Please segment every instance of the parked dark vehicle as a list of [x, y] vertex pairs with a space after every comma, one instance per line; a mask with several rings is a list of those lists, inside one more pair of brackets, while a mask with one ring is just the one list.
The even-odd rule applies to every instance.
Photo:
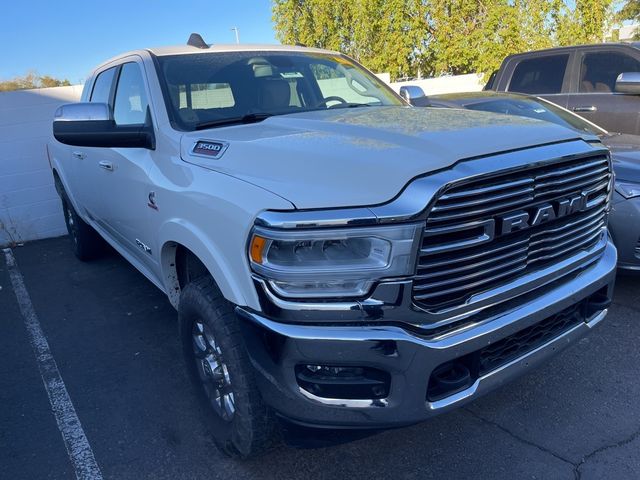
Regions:
[[609, 43], [601, 44], [558, 48], [524, 53], [506, 57], [500, 68], [490, 79], [485, 89], [506, 92], [516, 92], [538, 96], [571, 110], [613, 132], [640, 134], [640, 43]]
[[618, 249], [619, 260], [618, 267], [622, 269], [640, 271], [640, 136], [636, 135], [611, 133], [571, 112], [543, 99], [519, 94], [487, 92], [471, 92], [473, 93], [448, 94], [429, 97], [429, 104], [433, 107], [464, 108], [469, 110], [484, 111], [529, 117], [551, 122], [589, 134], [596, 135], [611, 151], [613, 166], [616, 177], [616, 187], [613, 196], [612, 209], [609, 221], [609, 229]]

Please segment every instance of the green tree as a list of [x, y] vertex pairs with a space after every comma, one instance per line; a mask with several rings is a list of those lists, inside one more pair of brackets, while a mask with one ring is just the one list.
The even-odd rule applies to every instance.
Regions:
[[30, 72], [25, 75], [16, 77], [12, 79], [4, 81], [0, 81], [0, 92], [5, 91], [10, 91], [28, 89], [43, 88], [63, 86], [67, 86], [71, 85], [68, 79], [61, 80], [47, 75], [41, 76], [34, 72]]
[[[617, 15], [617, 19], [620, 21], [630, 20], [637, 24], [640, 23], [640, 0], [627, 0], [622, 7]], [[640, 39], [640, 28], [636, 28], [634, 38], [636, 39]]]
[[613, 0], [576, 0], [575, 5], [572, 9], [566, 5], [559, 14], [558, 23], [558, 34], [557, 43], [560, 45], [568, 45], [588, 43], [597, 43], [603, 41], [607, 25], [611, 20], [613, 16]]
[[404, 76], [415, 76], [419, 71], [426, 75], [457, 74], [480, 72], [487, 74], [498, 68], [505, 56], [515, 53], [561, 45], [602, 41], [607, 23], [612, 16], [612, 0], [479, 0], [475, 2], [467, 0], [273, 0], [273, 18], [278, 38], [284, 43], [298, 43], [342, 51], [374, 70], [390, 72], [392, 79]]
[[293, 44], [297, 43], [336, 50], [346, 53], [374, 70], [390, 72], [393, 77], [415, 74], [418, 67], [418, 58], [423, 52], [425, 45], [425, 34], [428, 30], [425, 0], [273, 0], [273, 18], [278, 38], [284, 43]]
[[640, 21], [640, 0], [627, 0], [622, 7], [619, 13], [620, 19], [625, 20], [631, 20]]

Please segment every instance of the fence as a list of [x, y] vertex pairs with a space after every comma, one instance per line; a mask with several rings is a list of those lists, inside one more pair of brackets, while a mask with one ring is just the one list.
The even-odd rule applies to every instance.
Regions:
[[484, 85], [483, 74], [466, 74], [468, 75], [446, 76], [410, 81], [389, 83], [394, 90], [399, 91], [400, 87], [404, 85], [413, 85], [420, 86], [427, 96], [440, 94], [462, 92], [481, 91]]

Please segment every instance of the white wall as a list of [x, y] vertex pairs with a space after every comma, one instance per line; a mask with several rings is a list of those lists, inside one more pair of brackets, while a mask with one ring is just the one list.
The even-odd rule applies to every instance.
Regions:
[[66, 232], [59, 199], [55, 190], [46, 152], [46, 144], [51, 132], [51, 126], [54, 112], [58, 105], [79, 100], [83, 86], [71, 86], [11, 92], [0, 92], [0, 245], [4, 245], [38, 239], [62, 235]]
[[466, 74], [468, 75], [449, 76], [445, 76], [426, 79], [403, 82], [393, 82], [389, 84], [395, 91], [399, 92], [400, 87], [404, 85], [413, 85], [420, 86], [424, 91], [427, 96], [448, 93], [466, 92], [475, 91], [481, 91], [484, 86], [483, 74]]

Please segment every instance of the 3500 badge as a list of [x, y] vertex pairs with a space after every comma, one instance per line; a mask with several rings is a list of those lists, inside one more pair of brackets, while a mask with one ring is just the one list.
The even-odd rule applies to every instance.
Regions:
[[227, 142], [215, 141], [205, 141], [201, 140], [196, 142], [192, 150], [193, 154], [209, 158], [218, 159], [223, 155], [228, 146]]

